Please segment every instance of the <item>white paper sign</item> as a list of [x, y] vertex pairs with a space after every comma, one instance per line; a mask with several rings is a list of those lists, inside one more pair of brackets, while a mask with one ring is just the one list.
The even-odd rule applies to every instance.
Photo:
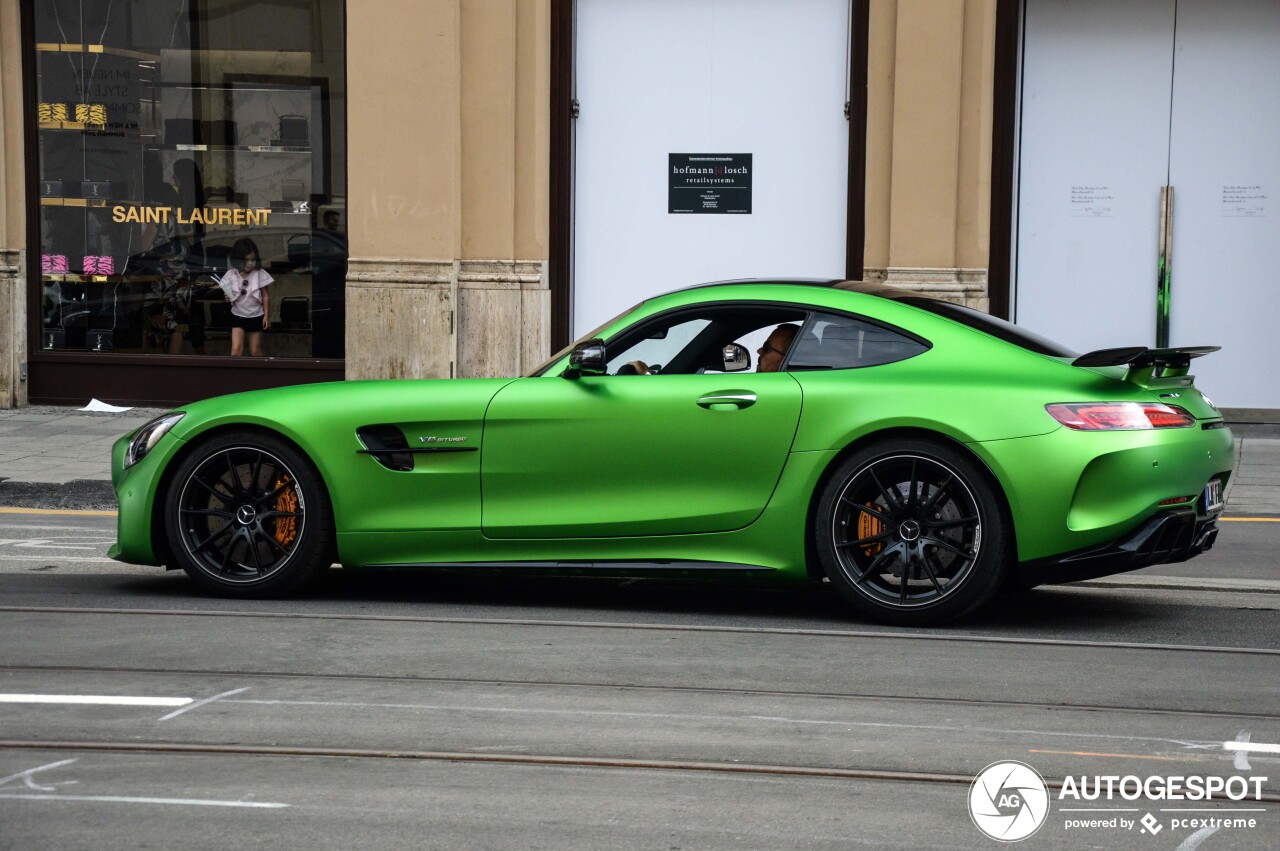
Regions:
[[1089, 184], [1091, 185], [1071, 185], [1069, 216], [1073, 218], [1105, 218], [1114, 217], [1114, 195], [1109, 186], [1103, 185]]
[[1261, 185], [1234, 185], [1224, 185], [1222, 190], [1221, 213], [1222, 217], [1240, 217], [1257, 218], [1266, 216], [1267, 197]]

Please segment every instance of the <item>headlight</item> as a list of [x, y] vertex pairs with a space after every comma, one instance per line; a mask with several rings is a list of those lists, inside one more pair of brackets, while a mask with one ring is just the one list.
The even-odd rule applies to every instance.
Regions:
[[127, 469], [142, 459], [156, 444], [185, 414], [183, 411], [162, 416], [147, 423], [138, 430], [130, 441], [123, 466]]

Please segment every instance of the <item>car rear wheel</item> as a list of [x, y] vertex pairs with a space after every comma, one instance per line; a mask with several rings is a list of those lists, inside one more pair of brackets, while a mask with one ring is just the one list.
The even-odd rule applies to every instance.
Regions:
[[818, 505], [815, 528], [817, 550], [826, 574], [837, 590], [859, 612], [885, 622], [918, 626], [953, 618], [969, 612], [990, 598], [1000, 585], [1009, 541], [1008, 524], [996, 495], [974, 460], [948, 445], [922, 440], [902, 440], [866, 447], [843, 462], [828, 482]]
[[274, 597], [297, 593], [317, 579], [331, 565], [334, 535], [328, 496], [318, 473], [304, 456], [286, 442], [267, 434], [249, 432], [218, 435], [202, 444], [178, 465], [165, 509], [165, 525], [171, 551], [178, 565], [202, 586], [223, 595], [239, 597]]

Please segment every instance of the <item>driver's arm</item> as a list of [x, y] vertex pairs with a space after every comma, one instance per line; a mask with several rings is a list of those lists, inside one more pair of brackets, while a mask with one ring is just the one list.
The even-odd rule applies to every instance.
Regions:
[[651, 374], [648, 365], [638, 359], [624, 364], [617, 371], [616, 375], [644, 375]]

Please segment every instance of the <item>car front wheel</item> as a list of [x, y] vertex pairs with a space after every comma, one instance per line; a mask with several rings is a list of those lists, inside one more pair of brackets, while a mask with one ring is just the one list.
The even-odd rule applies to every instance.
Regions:
[[927, 440], [902, 440], [866, 447], [843, 462], [825, 486], [816, 512], [815, 541], [824, 571], [838, 592], [860, 612], [880, 621], [906, 625], [921, 625], [957, 617], [975, 609], [995, 593], [1003, 575], [1009, 542], [1008, 525], [998, 499], [974, 460], [953, 447]]
[[299, 592], [314, 581], [331, 565], [334, 535], [328, 496], [320, 477], [305, 456], [284, 441], [265, 433], [224, 433], [205, 442], [181, 462], [175, 472], [165, 510], [165, 525], [171, 552], [178, 565], [200, 585], [222, 595], [240, 597], [277, 597]]

